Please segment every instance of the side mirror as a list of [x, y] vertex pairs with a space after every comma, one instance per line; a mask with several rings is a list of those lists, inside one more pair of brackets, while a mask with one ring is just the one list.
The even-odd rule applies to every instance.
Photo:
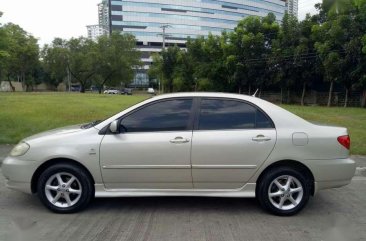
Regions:
[[119, 121], [117, 120], [115, 120], [110, 124], [109, 129], [112, 133], [118, 133], [118, 123]]

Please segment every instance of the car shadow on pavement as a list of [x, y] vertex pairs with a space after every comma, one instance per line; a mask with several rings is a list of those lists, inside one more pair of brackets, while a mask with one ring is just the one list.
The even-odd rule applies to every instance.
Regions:
[[262, 211], [259, 204], [255, 198], [227, 198], [205, 197], [125, 197], [121, 198], [98, 198], [94, 200], [88, 208], [88, 210], [92, 211], [107, 209], [111, 209], [117, 211], [121, 209], [125, 209], [127, 207], [133, 209], [137, 209], [141, 208], [146, 209], [163, 210], [195, 210], [208, 211], [235, 212], [239, 209], [245, 212], [255, 212]]

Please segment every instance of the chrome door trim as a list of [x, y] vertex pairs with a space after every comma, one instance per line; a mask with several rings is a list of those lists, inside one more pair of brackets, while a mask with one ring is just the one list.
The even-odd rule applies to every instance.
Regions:
[[103, 169], [189, 169], [192, 167], [189, 165], [110, 165], [106, 166], [103, 166]]
[[195, 169], [256, 169], [257, 167], [257, 165], [192, 165], [192, 168]]

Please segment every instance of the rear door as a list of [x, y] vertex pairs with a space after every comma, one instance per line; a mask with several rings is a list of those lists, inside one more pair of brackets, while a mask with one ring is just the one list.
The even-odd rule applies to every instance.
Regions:
[[273, 123], [269, 117], [261, 110], [250, 103], [235, 99], [217, 98], [202, 98], [193, 134], [192, 151], [191, 157], [192, 167], [192, 173], [194, 188], [201, 189], [233, 189], [242, 187], [250, 178], [260, 166], [267, 158], [273, 149], [276, 141], [276, 131]]

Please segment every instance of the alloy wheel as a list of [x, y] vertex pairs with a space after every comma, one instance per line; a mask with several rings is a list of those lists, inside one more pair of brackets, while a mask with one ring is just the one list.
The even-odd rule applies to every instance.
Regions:
[[82, 187], [80, 181], [73, 175], [69, 173], [65, 172], [61, 172], [53, 175], [47, 180], [45, 187], [45, 194], [48, 201], [55, 206], [61, 208], [66, 208], [71, 207], [77, 203], [81, 197], [82, 191]]
[[273, 206], [281, 210], [290, 210], [298, 206], [303, 199], [304, 193], [303, 187], [300, 181], [296, 178], [290, 175], [282, 175], [273, 180], [269, 186], [268, 191], [268, 195], [269, 199]]

